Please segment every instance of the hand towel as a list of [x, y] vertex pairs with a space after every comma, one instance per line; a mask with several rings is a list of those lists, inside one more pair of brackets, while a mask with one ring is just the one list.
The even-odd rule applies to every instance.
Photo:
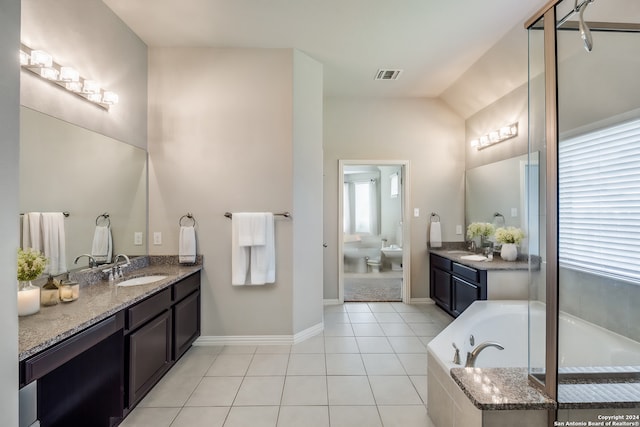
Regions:
[[192, 226], [180, 226], [179, 243], [179, 248], [178, 252], [179, 256], [179, 263], [192, 264], [196, 262], [196, 243], [195, 228]]
[[91, 254], [98, 264], [110, 263], [112, 258], [112, 249], [113, 247], [111, 230], [109, 226], [97, 225], [94, 232]]
[[245, 285], [247, 281], [247, 271], [251, 274], [250, 284], [257, 285], [275, 282], [275, 250], [273, 213], [233, 213], [232, 218], [232, 285], [236, 286]]
[[22, 249], [32, 248], [34, 251], [42, 252], [41, 216], [41, 212], [28, 212], [23, 215], [23, 224]]
[[44, 254], [48, 260], [48, 264], [44, 272], [53, 275], [57, 275], [67, 271], [66, 262], [66, 246], [65, 239], [64, 216], [62, 212], [49, 212], [41, 214], [42, 244]]
[[429, 235], [430, 247], [434, 248], [438, 248], [442, 246], [441, 224], [438, 220], [438, 222], [432, 221], [430, 224], [430, 230]]

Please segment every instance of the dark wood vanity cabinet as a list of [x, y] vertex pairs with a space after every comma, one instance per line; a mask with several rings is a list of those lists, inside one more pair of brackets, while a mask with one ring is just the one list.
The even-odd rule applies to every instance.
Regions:
[[200, 306], [200, 273], [188, 277], [181, 281], [179, 286], [173, 287], [173, 334], [172, 338], [173, 342], [173, 360], [176, 360], [184, 354], [195, 340], [200, 336], [200, 321], [201, 317]]
[[452, 316], [456, 317], [459, 315], [476, 300], [487, 300], [487, 275], [485, 270], [480, 270], [456, 262], [450, 259], [434, 254], [430, 254], [430, 296], [435, 302], [439, 306]]

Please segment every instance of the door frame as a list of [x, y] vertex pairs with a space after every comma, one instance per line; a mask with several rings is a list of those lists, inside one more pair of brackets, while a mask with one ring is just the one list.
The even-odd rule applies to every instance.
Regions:
[[338, 299], [340, 304], [344, 303], [344, 267], [343, 234], [344, 227], [343, 220], [343, 182], [344, 170], [345, 166], [371, 165], [390, 166], [397, 165], [401, 166], [402, 175], [401, 194], [403, 207], [402, 222], [403, 246], [403, 252], [402, 263], [403, 267], [402, 280], [402, 288], [401, 290], [403, 303], [410, 303], [411, 299], [410, 266], [411, 259], [410, 212], [410, 161], [406, 160], [348, 160], [340, 159], [338, 170], [338, 228], [337, 232], [338, 250]]

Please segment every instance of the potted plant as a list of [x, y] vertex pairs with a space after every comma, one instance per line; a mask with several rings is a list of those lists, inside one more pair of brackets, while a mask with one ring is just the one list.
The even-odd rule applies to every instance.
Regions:
[[495, 232], [495, 238], [496, 242], [502, 244], [500, 256], [507, 261], [515, 261], [517, 258], [517, 247], [521, 242], [524, 237], [524, 234], [520, 228], [509, 226], [511, 227], [504, 227], [498, 228]]
[[17, 279], [19, 283], [18, 294], [18, 315], [23, 316], [33, 314], [39, 311], [40, 303], [40, 288], [32, 285], [31, 281], [39, 277], [44, 270], [47, 264], [47, 259], [41, 253], [30, 248], [25, 249], [27, 250], [18, 249], [17, 272]]

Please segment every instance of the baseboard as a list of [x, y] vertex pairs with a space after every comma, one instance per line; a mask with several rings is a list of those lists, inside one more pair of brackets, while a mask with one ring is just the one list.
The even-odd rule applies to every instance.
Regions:
[[435, 304], [435, 302], [430, 298], [411, 298], [410, 303], [413, 304]]
[[341, 304], [340, 300], [338, 299], [324, 299], [324, 305], [336, 305]]
[[298, 343], [321, 333], [325, 325], [321, 322], [294, 335], [283, 335], [233, 336], [201, 336], [194, 342], [193, 346], [211, 346], [234, 345], [290, 345]]

